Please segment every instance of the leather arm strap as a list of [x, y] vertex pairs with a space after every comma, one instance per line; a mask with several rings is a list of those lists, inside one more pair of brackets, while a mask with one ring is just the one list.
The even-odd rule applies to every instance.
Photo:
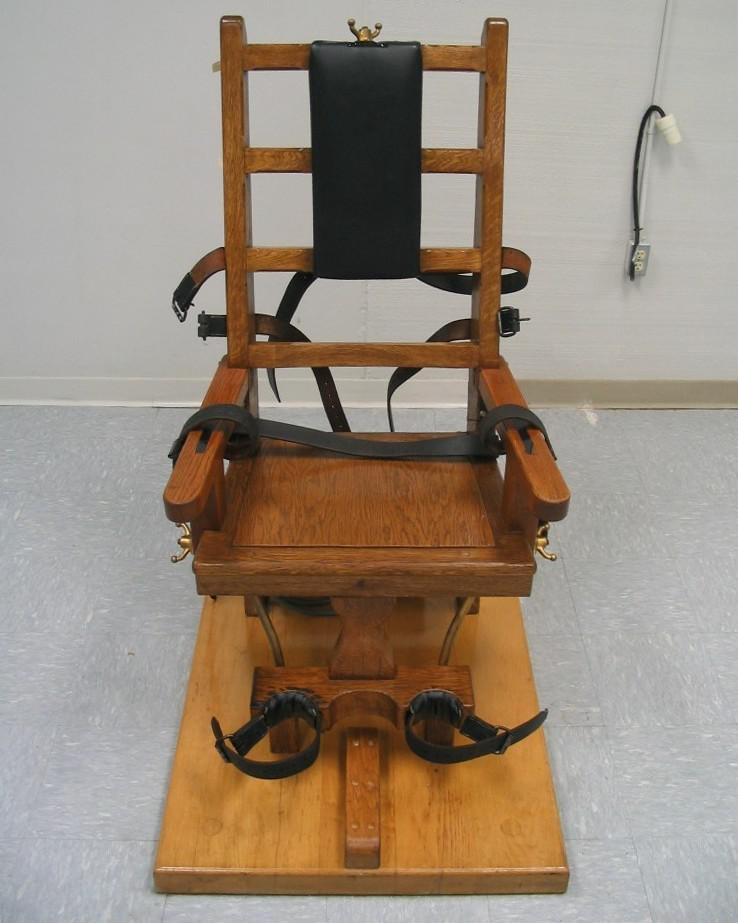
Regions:
[[[270, 780], [287, 778], [306, 769], [314, 763], [318, 756], [320, 748], [321, 716], [317, 703], [307, 694], [298, 690], [290, 690], [273, 694], [266, 703], [260, 714], [231, 734], [224, 734], [216, 717], [211, 718], [211, 726], [215, 739], [215, 748], [224, 761], [230, 763], [245, 774], [257, 778]], [[259, 761], [247, 758], [246, 754], [267, 734], [270, 729], [285, 721], [295, 718], [303, 719], [314, 731], [314, 738], [308, 746], [298, 753], [275, 761]]]
[[[540, 727], [546, 719], [548, 712], [544, 709], [527, 721], [512, 729], [502, 726], [491, 725], [473, 714], [466, 714], [462, 702], [453, 694], [444, 690], [432, 689], [418, 694], [409, 705], [405, 718], [405, 738], [410, 749], [418, 756], [430, 762], [444, 764], [459, 763], [489, 755], [502, 755], [512, 745], [524, 739]], [[419, 737], [414, 731], [414, 724], [429, 719], [449, 724], [475, 743], [456, 746], [431, 743]]]
[[259, 436], [308, 446], [351, 456], [385, 459], [454, 457], [459, 456], [473, 457], [478, 456], [495, 458], [505, 453], [504, 441], [497, 430], [502, 426], [511, 426], [518, 430], [525, 442], [528, 426], [540, 430], [549, 445], [549, 439], [542, 421], [530, 409], [516, 405], [501, 405], [491, 409], [483, 416], [476, 432], [398, 441], [355, 437], [351, 434], [327, 432], [297, 425], [254, 417], [246, 408], [232, 404], [213, 404], [196, 411], [185, 423], [169, 453], [174, 465], [188, 434], [193, 431], [211, 432], [223, 421], [233, 424], [233, 429], [226, 447], [225, 458], [232, 459], [248, 457], [257, 451]]

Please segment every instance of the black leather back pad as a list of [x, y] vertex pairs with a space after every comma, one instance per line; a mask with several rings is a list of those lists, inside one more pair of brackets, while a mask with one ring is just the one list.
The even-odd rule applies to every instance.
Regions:
[[401, 278], [418, 276], [420, 267], [422, 61], [419, 43], [345, 43], [313, 42], [309, 69], [311, 112], [314, 246], [314, 274], [326, 278]]

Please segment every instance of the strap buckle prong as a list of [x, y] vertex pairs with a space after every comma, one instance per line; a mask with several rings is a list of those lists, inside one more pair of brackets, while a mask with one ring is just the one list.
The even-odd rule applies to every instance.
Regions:
[[502, 726], [497, 726], [495, 730], [503, 732], [503, 740], [500, 749], [497, 751], [498, 755], [503, 755], [511, 745], [512, 741], [512, 736], [511, 731], [508, 727]]
[[233, 734], [225, 734], [215, 739], [214, 745], [216, 750], [224, 762], [229, 763], [231, 762], [226, 749], [225, 744], [226, 741], [233, 742]]

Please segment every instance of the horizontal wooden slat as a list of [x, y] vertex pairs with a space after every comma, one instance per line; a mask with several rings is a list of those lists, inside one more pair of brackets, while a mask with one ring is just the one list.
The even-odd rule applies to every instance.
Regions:
[[420, 262], [421, 272], [479, 272], [481, 268], [481, 251], [477, 248], [429, 248], [421, 250], [421, 257]]
[[[332, 594], [351, 596], [393, 595], [406, 596], [459, 595], [459, 589], [470, 595], [529, 596], [535, 564], [521, 536], [511, 534], [500, 548], [436, 549], [429, 548], [415, 549], [393, 547], [389, 555], [386, 547], [355, 548], [335, 547], [306, 548], [233, 547], [229, 537], [221, 532], [207, 532], [201, 541], [193, 567], [199, 593], [242, 596], [247, 590], [264, 596], [278, 591], [287, 595], [322, 595], [329, 581]], [[316, 559], [321, 562], [316, 571]]]
[[[311, 272], [313, 265], [313, 248], [269, 247], [253, 247], [247, 249], [247, 266], [249, 272], [268, 271], [298, 271]], [[479, 272], [481, 264], [479, 248], [429, 248], [421, 250], [420, 267], [422, 272]]]
[[422, 45], [423, 69], [433, 71], [460, 71], [483, 72], [486, 65], [484, 49], [479, 46], [455, 45]]
[[260, 368], [280, 368], [325, 366], [348, 367], [403, 367], [472, 368], [478, 364], [478, 346], [466, 343], [313, 343], [299, 343], [257, 342], [249, 345], [249, 366]]
[[244, 165], [246, 173], [311, 173], [311, 148], [246, 148], [244, 152]]
[[[307, 69], [309, 64], [310, 44], [246, 44], [243, 49], [243, 70], [300, 70]], [[482, 72], [485, 68], [484, 50], [480, 46], [424, 45], [422, 48], [423, 70], [444, 71], [463, 71]]]
[[[307, 148], [246, 148], [244, 152], [244, 168], [247, 173], [307, 173], [311, 171], [311, 150]], [[481, 173], [483, 164], [483, 153], [481, 149], [422, 149], [422, 170], [426, 173], [459, 173], [474, 174]]]
[[483, 150], [474, 148], [470, 149], [454, 149], [432, 148], [422, 150], [422, 170], [426, 173], [451, 173], [478, 174], [482, 172], [483, 166]]

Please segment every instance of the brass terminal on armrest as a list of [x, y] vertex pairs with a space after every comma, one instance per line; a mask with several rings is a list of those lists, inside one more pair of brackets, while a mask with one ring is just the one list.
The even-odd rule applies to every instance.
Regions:
[[193, 543], [191, 530], [189, 524], [185, 523], [176, 523], [175, 525], [182, 530], [182, 535], [177, 539], [177, 543], [181, 549], [180, 553], [171, 555], [170, 558], [171, 563], [178, 563], [185, 559], [193, 550]]
[[535, 544], [535, 551], [548, 561], [556, 561], [559, 556], [555, 553], [548, 551], [549, 540], [548, 536], [550, 528], [550, 523], [546, 521], [539, 523], [536, 535]]

